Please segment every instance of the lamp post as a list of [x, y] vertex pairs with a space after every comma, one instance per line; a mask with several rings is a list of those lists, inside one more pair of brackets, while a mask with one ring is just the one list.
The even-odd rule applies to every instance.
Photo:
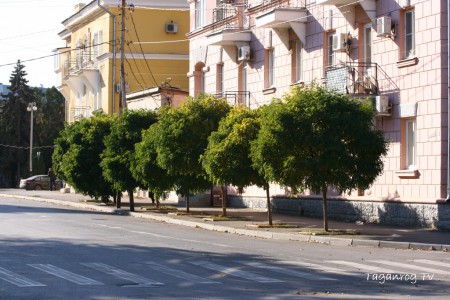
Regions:
[[32, 102], [28, 104], [27, 111], [31, 112], [30, 125], [30, 152], [29, 156], [30, 162], [29, 171], [30, 169], [30, 177], [32, 174], [32, 158], [33, 140], [33, 112], [37, 110], [37, 107], [35, 102]]

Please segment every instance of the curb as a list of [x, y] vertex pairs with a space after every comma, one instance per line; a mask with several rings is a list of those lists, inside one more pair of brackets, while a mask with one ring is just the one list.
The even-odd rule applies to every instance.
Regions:
[[113, 214], [153, 220], [171, 224], [203, 229], [213, 231], [232, 234], [242, 235], [259, 238], [289, 241], [293, 241], [314, 243], [318, 243], [326, 245], [339, 246], [365, 247], [410, 250], [437, 251], [445, 252], [450, 251], [450, 245], [434, 244], [411, 242], [401, 242], [380, 240], [360, 239], [354, 239], [333, 237], [296, 234], [242, 229], [208, 223], [202, 223], [193, 221], [178, 219], [167, 216], [163, 216], [151, 213], [145, 214], [137, 212], [130, 212], [119, 209], [69, 201], [60, 200], [19, 195], [3, 194], [0, 193], [0, 197], [5, 197], [30, 200], [40, 202], [45, 202], [57, 205], [73, 207], [103, 212]]

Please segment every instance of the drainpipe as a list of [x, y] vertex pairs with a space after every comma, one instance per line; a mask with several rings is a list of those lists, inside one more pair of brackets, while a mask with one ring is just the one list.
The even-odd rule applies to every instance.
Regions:
[[112, 112], [114, 115], [115, 109], [115, 92], [116, 72], [116, 16], [105, 7], [101, 5], [100, 0], [98, 0], [97, 5], [103, 10], [110, 15], [113, 19], [113, 42], [112, 48], [113, 48], [112, 52], [113, 56], [112, 75], [112, 83], [111, 87], [112, 99]]
[[447, 97], [448, 107], [447, 114], [448, 122], [447, 120], [448, 127], [447, 129], [448, 133], [447, 138], [448, 142], [447, 153], [447, 194], [446, 203], [450, 203], [450, 42], [450, 0], [447, 0], [447, 38], [448, 36], [447, 43], [447, 71], [448, 75], [447, 86], [448, 84], [447, 91]]

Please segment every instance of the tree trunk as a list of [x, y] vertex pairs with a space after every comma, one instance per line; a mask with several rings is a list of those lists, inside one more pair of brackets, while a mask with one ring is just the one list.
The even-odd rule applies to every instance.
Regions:
[[186, 213], [189, 213], [190, 212], [189, 207], [189, 193], [185, 196], [186, 202]]
[[210, 200], [210, 206], [213, 207], [214, 205], [214, 185], [215, 184], [211, 185]]
[[133, 190], [129, 190], [127, 191], [129, 195], [129, 203], [130, 211], [135, 211], [134, 204], [134, 197]]
[[222, 216], [226, 216], [227, 214], [226, 210], [227, 204], [227, 190], [226, 185], [221, 185], [222, 195]]
[[323, 201], [323, 224], [324, 228], [323, 229], [327, 232], [329, 231], [328, 224], [328, 214], [327, 197], [327, 188], [325, 185], [322, 189]]
[[117, 197], [116, 208], [121, 208], [121, 199], [122, 195], [121, 191], [117, 191]]
[[116, 204], [117, 204], [117, 191], [114, 191], [113, 194], [113, 203]]
[[159, 208], [160, 206], [160, 202], [159, 198], [160, 197], [156, 198], [155, 202], [156, 200], [156, 207]]
[[266, 193], [267, 206], [268, 214], [268, 221], [270, 226], [274, 225], [273, 224], [272, 217], [272, 208], [270, 196], [269, 184], [268, 183], [265, 187]]

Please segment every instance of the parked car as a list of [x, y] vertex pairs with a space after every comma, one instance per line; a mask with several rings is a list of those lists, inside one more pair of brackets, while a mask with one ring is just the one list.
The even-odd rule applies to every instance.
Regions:
[[[25, 179], [21, 179], [20, 182], [19, 188], [23, 188], [27, 190], [50, 190], [50, 179], [48, 175], [36, 175]], [[61, 188], [59, 179], [55, 179], [56, 190], [58, 190]]]

